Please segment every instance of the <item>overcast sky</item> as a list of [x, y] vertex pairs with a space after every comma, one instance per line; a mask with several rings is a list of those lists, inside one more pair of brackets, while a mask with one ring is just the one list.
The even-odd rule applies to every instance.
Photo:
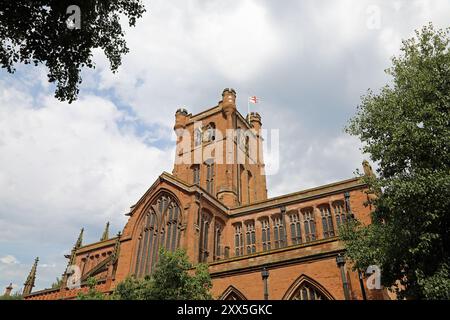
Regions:
[[83, 71], [83, 82], [78, 102], [69, 105], [53, 99], [53, 87], [47, 84], [45, 68], [21, 67], [15, 75], [0, 71], [0, 293], [11, 281], [17, 290], [21, 289], [35, 257], [40, 256], [35, 290], [46, 288], [63, 273], [67, 261], [62, 255], [69, 253], [81, 228], [85, 226], [85, 243], [98, 241], [106, 222], [110, 220], [112, 236], [126, 224], [125, 212], [135, 203], [162, 171], [172, 171], [174, 143], [172, 132], [175, 110], [182, 106], [194, 113], [215, 105], [220, 99], [224, 87], [236, 88], [239, 111], [246, 113], [248, 95], [258, 95], [264, 100], [251, 110], [261, 113], [264, 128], [280, 130], [280, 172], [268, 177], [269, 197], [352, 177], [362, 161], [358, 140], [345, 134], [342, 128], [355, 111], [361, 96], [369, 88], [376, 90], [389, 81], [383, 70], [390, 66], [390, 57], [399, 53], [401, 40], [412, 36], [414, 30], [431, 21], [438, 27], [445, 27], [450, 13], [449, 0], [405, 1], [339, 1], [189, 0], [145, 0], [147, 11], [134, 29], [126, 29], [126, 38], [130, 51], [117, 74], [111, 74], [104, 55], [95, 53], [96, 69]]

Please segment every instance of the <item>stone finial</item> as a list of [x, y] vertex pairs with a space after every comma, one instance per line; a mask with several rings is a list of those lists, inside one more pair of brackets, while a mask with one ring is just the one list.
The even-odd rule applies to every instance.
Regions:
[[12, 283], [10, 283], [9, 286], [6, 287], [5, 291], [4, 296], [10, 296], [13, 288], [12, 285]]
[[82, 245], [83, 238], [84, 228], [82, 228], [80, 232], [79, 236], [75, 244], [74, 248], [77, 249], [81, 247]]
[[27, 278], [25, 283], [24, 284], [23, 295], [28, 295], [31, 293], [32, 289], [35, 285], [36, 274], [38, 261], [39, 261], [39, 258], [37, 257], [33, 265]]
[[110, 224], [111, 223], [107, 222], [103, 233], [101, 238], [100, 241], [104, 241], [109, 239], [109, 226]]
[[364, 172], [365, 175], [371, 177], [371, 176], [375, 176], [375, 175], [371, 166], [367, 160], [364, 160], [362, 163], [363, 168]]

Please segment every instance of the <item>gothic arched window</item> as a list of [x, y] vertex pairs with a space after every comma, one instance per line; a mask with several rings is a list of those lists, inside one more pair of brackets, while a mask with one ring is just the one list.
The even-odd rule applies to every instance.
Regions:
[[294, 245], [302, 243], [301, 226], [299, 215], [298, 213], [293, 213], [289, 215], [290, 223], [290, 229], [292, 245]]
[[209, 240], [209, 232], [211, 224], [212, 216], [212, 215], [205, 211], [203, 211], [201, 216], [200, 227], [200, 241], [199, 250], [200, 258], [200, 262], [206, 262], [208, 258], [209, 254], [208, 244]]
[[344, 207], [344, 202], [342, 201], [337, 201], [333, 203], [334, 212], [336, 220], [337, 227], [341, 226], [340, 225], [345, 223], [347, 219], [346, 214]]
[[262, 241], [263, 251], [267, 251], [271, 249], [271, 241], [270, 226], [270, 222], [269, 218], [264, 218], [261, 220], [262, 236]]
[[282, 216], [278, 215], [273, 218], [273, 222], [274, 238], [275, 248], [281, 248], [285, 246], [285, 231]]
[[169, 194], [163, 194], [153, 202], [148, 211], [142, 220], [141, 225], [141, 231], [138, 237], [138, 241], [136, 253], [135, 276], [140, 277], [150, 274], [158, 259], [159, 248], [162, 247], [169, 251], [174, 251], [178, 246], [181, 221], [181, 211], [176, 201]]
[[323, 233], [323, 237], [326, 238], [332, 237], [335, 235], [333, 222], [331, 213], [330, 209], [328, 205], [323, 205], [319, 207], [322, 219]]
[[214, 141], [215, 139], [215, 124], [211, 122], [206, 126], [203, 137], [203, 141], [206, 142]]
[[301, 275], [291, 286], [284, 295], [283, 299], [292, 300], [333, 300], [332, 296], [324, 287], [314, 280], [305, 275]]
[[234, 225], [235, 233], [235, 256], [242, 256], [244, 253], [244, 244], [242, 228], [242, 224], [241, 223], [237, 223]]
[[194, 146], [196, 147], [201, 145], [202, 143], [202, 133], [201, 129], [197, 129], [199, 128], [195, 129], [194, 134]]
[[219, 260], [221, 257], [223, 253], [222, 252], [222, 236], [224, 225], [225, 224], [217, 219], [216, 219], [214, 224], [214, 260]]
[[292, 298], [292, 300], [329, 300], [318, 290], [317, 290], [312, 286], [308, 283], [305, 283], [299, 287], [295, 293]]
[[302, 209], [302, 213], [304, 225], [305, 235], [305, 241], [307, 242], [312, 241], [316, 239], [316, 231], [315, 222], [314, 209], [312, 208], [304, 208], [306, 209]]
[[256, 241], [255, 226], [254, 221], [249, 221], [247, 222], [246, 223], [246, 245], [247, 251], [246, 249], [247, 254], [251, 254], [256, 252]]

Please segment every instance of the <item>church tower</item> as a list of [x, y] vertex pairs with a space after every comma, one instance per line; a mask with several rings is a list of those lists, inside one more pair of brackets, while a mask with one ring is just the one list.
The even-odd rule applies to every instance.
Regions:
[[190, 114], [186, 109], [178, 109], [175, 115], [175, 124], [174, 129], [177, 135], [177, 144], [173, 174], [178, 178], [189, 184], [200, 186], [207, 193], [216, 198], [230, 208], [250, 204], [258, 201], [267, 199], [266, 180], [264, 169], [261, 128], [261, 116], [257, 113], [251, 113], [245, 118], [237, 111], [236, 100], [236, 93], [234, 89], [227, 88], [223, 90], [221, 101], [216, 106], [194, 115]]

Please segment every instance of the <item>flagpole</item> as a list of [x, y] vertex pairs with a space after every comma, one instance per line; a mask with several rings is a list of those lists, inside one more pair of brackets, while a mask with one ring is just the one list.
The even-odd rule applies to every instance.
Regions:
[[248, 113], [248, 117], [250, 113], [250, 100], [249, 102], [250, 98], [249, 96], [247, 99]]

